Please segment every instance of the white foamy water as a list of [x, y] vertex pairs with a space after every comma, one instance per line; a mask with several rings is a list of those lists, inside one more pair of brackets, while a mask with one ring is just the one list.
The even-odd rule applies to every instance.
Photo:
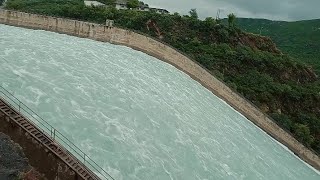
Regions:
[[11, 91], [21, 100], [69, 138], [117, 180], [193, 180], [238, 179], [255, 180], [261, 179], [270, 180], [303, 180], [320, 179], [319, 175], [314, 171], [229, 106], [188, 76], [170, 65], [160, 61], [143, 53], [124, 47], [43, 31], [37, 31], [0, 25], [0, 84]]

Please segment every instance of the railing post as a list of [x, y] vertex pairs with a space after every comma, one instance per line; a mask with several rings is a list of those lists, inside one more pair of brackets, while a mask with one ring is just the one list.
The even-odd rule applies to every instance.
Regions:
[[55, 141], [55, 135], [56, 131], [53, 127], [53, 138]]
[[83, 161], [84, 165], [86, 161], [86, 154], [84, 154], [84, 163]]
[[19, 112], [20, 114], [20, 109], [21, 103], [19, 100]]

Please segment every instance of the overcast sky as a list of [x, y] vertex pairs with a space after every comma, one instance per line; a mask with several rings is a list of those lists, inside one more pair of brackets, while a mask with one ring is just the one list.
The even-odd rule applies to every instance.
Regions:
[[208, 16], [215, 17], [219, 8], [221, 12], [220, 18], [226, 17], [227, 14], [231, 13], [235, 13], [239, 17], [262, 18], [276, 20], [287, 20], [291, 21], [295, 20], [314, 19], [320, 19], [320, 0], [142, 0], [151, 6], [165, 8], [171, 12], [178, 12], [181, 14], [187, 14], [191, 8], [196, 8], [198, 13], [201, 18], [210, 17]]

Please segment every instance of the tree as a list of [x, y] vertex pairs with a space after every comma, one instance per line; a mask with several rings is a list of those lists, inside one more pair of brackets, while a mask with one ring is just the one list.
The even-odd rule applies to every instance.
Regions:
[[309, 127], [307, 125], [299, 124], [295, 124], [294, 126], [294, 130], [295, 134], [299, 140], [305, 144], [310, 147], [310, 145], [314, 142], [314, 138], [315, 137], [311, 136]]
[[230, 27], [234, 28], [235, 24], [236, 17], [235, 14], [232, 13], [228, 15], [228, 20], [229, 28], [232, 28]]
[[129, 0], [127, 3], [127, 7], [131, 9], [132, 8], [138, 8], [140, 3], [139, 2], [138, 0]]
[[196, 10], [197, 9], [191, 9], [189, 12], [191, 18], [198, 19], [198, 14]]
[[215, 19], [211, 17], [207, 17], [204, 21], [204, 23], [209, 29], [213, 29], [214, 27], [217, 23]]

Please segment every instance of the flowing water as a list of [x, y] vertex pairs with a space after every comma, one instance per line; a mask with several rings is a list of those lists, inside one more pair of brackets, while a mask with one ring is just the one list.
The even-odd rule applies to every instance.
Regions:
[[49, 32], [32, 30], [0, 25], [0, 85], [10, 90], [16, 96], [74, 142], [117, 180], [178, 180], [253, 179], [279, 180], [294, 179], [320, 179], [319, 173], [308, 166], [241, 115], [198, 83], [182, 72], [167, 64], [145, 54], [126, 47], [113, 45]]

